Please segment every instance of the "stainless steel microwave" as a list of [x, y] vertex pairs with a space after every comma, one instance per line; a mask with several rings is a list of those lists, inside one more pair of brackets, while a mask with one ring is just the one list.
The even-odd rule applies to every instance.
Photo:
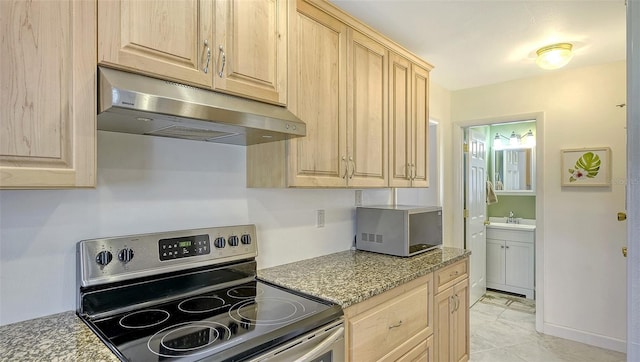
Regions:
[[416, 255], [442, 246], [442, 208], [438, 206], [419, 206], [398, 205], [394, 206], [375, 206], [357, 207], [356, 212], [356, 249], [405, 257]]

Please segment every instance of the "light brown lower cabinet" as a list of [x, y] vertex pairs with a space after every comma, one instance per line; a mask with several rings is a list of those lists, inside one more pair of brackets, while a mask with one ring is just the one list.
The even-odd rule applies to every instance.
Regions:
[[469, 331], [469, 295], [468, 266], [468, 258], [435, 272], [435, 284], [437, 292], [435, 296], [434, 309], [434, 344], [433, 348], [435, 361], [468, 361], [470, 348]]
[[347, 361], [361, 361], [430, 361], [433, 330], [433, 274], [429, 274], [345, 309]]
[[346, 360], [351, 362], [370, 361], [411, 361], [430, 362], [467, 361], [469, 357], [469, 328], [468, 257], [460, 261], [344, 309], [346, 334]]

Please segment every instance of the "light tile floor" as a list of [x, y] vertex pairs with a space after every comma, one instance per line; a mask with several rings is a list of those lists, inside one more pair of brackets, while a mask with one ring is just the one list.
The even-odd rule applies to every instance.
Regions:
[[568, 340], [541, 334], [535, 331], [535, 315], [491, 304], [478, 302], [470, 310], [470, 345], [471, 352], [470, 361], [475, 362], [489, 361], [494, 362], [557, 362], [561, 361], [578, 362], [626, 362], [626, 355], [622, 353], [608, 350]]

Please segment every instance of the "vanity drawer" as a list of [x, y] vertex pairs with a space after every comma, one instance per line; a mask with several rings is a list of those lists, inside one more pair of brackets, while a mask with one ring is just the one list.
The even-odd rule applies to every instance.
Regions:
[[534, 243], [534, 231], [522, 230], [510, 230], [498, 229], [487, 227], [486, 235], [488, 239], [505, 240], [524, 242]]
[[437, 292], [438, 293], [444, 290], [450, 286], [466, 278], [467, 278], [468, 268], [468, 263], [464, 260], [456, 263], [441, 269], [435, 272], [435, 284]]
[[403, 355], [411, 346], [406, 346], [405, 342], [419, 335], [424, 339], [431, 333], [428, 301], [430, 297], [427, 285], [423, 284], [418, 288], [403, 294], [366, 312], [349, 319], [350, 341], [352, 354], [351, 361], [375, 361], [390, 353]]

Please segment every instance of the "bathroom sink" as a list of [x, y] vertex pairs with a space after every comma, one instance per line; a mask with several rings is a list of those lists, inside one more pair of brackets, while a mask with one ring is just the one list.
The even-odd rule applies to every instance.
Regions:
[[535, 230], [536, 226], [536, 225], [527, 224], [519, 223], [494, 222], [493, 222], [493, 220], [487, 227], [495, 228], [500, 229], [515, 230], [519, 230], [528, 231]]

